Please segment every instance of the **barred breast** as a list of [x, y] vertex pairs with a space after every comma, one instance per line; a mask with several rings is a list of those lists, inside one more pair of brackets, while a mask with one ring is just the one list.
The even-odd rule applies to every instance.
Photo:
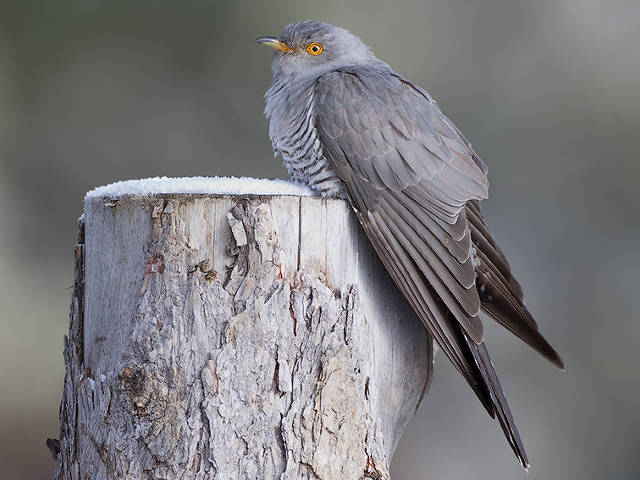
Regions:
[[313, 85], [304, 85], [300, 88], [290, 87], [284, 81], [272, 85], [266, 95], [266, 103], [265, 114], [270, 119], [269, 134], [275, 155], [281, 154], [284, 166], [293, 180], [307, 185], [322, 196], [347, 198], [341, 181], [333, 168], [324, 156], [315, 124], [315, 113], [313, 107]]

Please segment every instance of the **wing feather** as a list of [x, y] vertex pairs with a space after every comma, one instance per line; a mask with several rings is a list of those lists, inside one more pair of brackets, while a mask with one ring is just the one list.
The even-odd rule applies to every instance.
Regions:
[[[468, 379], [473, 388], [477, 383], [474, 368], [464, 350], [464, 345], [460, 344], [456, 335], [455, 328], [451, 328], [451, 322], [446, 320], [446, 314], [438, 304], [435, 295], [433, 295], [410, 256], [402, 247], [387, 225], [378, 214], [371, 213], [364, 223], [368, 226], [364, 228], [371, 236], [374, 247], [394, 280], [403, 292], [438, 343], [457, 369]], [[487, 395], [479, 394], [483, 404], [487, 404]]]
[[425, 277], [427, 281], [435, 290], [440, 298], [471, 337], [478, 343], [482, 342], [483, 331], [481, 322], [477, 315], [480, 309], [480, 301], [475, 289], [466, 289], [458, 284], [445, 267], [435, 256], [429, 248], [399, 216], [386, 202], [378, 212], [386, 224], [394, 228], [393, 232], [396, 238], [418, 266], [420, 271]]
[[484, 222], [479, 205], [470, 203], [466, 210], [470, 219], [471, 231], [477, 262], [476, 269], [478, 289], [482, 303], [483, 310], [502, 325], [525, 342], [559, 368], [563, 369], [564, 365], [559, 355], [542, 335], [539, 331], [537, 324], [523, 303], [522, 289], [513, 276], [506, 258], [493, 239]]

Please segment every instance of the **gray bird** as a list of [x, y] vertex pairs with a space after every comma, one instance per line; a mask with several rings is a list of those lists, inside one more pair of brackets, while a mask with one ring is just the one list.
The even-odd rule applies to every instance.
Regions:
[[368, 46], [347, 30], [324, 23], [305, 21], [287, 25], [278, 37], [260, 37], [255, 42], [276, 48], [272, 64], [273, 82], [266, 94], [265, 116], [270, 119], [269, 134], [276, 154], [280, 154], [292, 179], [307, 184], [323, 196], [348, 198], [360, 222], [385, 267], [427, 329], [459, 372], [463, 375], [492, 418], [497, 417], [507, 439], [524, 468], [529, 466], [525, 450], [485, 345], [480, 311], [484, 311], [561, 369], [563, 360], [543, 337], [523, 302], [523, 293], [505, 257], [488, 230], [478, 202], [488, 196], [487, 166], [475, 153], [471, 145], [426, 91], [393, 71], [389, 65], [376, 58]]

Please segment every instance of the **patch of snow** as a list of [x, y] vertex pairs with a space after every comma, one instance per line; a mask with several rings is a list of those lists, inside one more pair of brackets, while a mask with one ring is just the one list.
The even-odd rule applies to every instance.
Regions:
[[86, 194], [85, 200], [105, 197], [110, 198], [126, 196], [162, 194], [172, 193], [197, 194], [255, 195], [286, 195], [313, 196], [317, 195], [307, 186], [299, 183], [278, 179], [260, 179], [248, 177], [186, 177], [182, 178], [154, 177], [145, 179], [121, 181], [93, 189]]

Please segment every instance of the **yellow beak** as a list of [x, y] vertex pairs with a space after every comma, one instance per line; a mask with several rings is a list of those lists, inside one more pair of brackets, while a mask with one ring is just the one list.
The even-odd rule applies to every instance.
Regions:
[[260, 37], [255, 40], [256, 43], [264, 45], [269, 46], [279, 51], [289, 51], [294, 50], [288, 46], [284, 43], [279, 40], [275, 37], [269, 36], [263, 36], [265, 37]]

